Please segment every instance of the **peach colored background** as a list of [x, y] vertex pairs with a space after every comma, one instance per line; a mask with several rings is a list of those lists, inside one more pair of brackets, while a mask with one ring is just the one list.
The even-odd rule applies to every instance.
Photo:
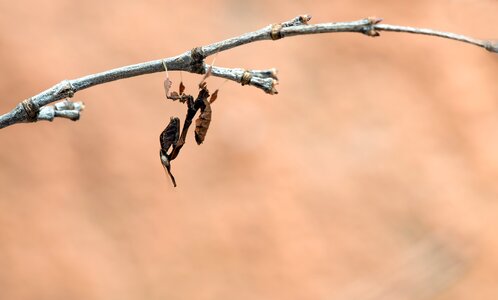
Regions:
[[[279, 95], [269, 96], [256, 89], [225, 83], [213, 108], [213, 121], [204, 145], [197, 147], [191, 137], [172, 167], [180, 187], [173, 189], [162, 168], [158, 156], [158, 136], [173, 114], [184, 119], [184, 106], [164, 101], [161, 73], [111, 83], [80, 92], [74, 98], [87, 104], [79, 122], [60, 120], [13, 126], [0, 131], [0, 299], [122, 299], [454, 299], [498, 299], [498, 56], [468, 45], [435, 38], [385, 32], [376, 40], [357, 34], [335, 34], [290, 38], [275, 42], [261, 42], [220, 54], [215, 62], [220, 66], [260, 69], [274, 67], [279, 68]], [[187, 50], [306, 13], [314, 15], [312, 22], [347, 21], [373, 15], [383, 17], [386, 23], [436, 28], [486, 38], [498, 38], [497, 0], [405, 1], [121, 1], [0, 0], [0, 112], [7, 112], [18, 102], [58, 82], [121, 66], [175, 55]], [[200, 77], [183, 73], [188, 90], [194, 92]], [[209, 85], [216, 88], [223, 81], [211, 78]], [[179, 73], [171, 73], [173, 81], [178, 84]]]

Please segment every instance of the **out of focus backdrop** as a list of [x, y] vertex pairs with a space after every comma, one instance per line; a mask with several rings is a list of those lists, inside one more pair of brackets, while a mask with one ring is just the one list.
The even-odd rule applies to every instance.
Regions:
[[[213, 107], [213, 121], [204, 144], [196, 146], [192, 133], [179, 158], [172, 165], [179, 186], [174, 189], [158, 160], [159, 136], [172, 115], [184, 119], [185, 107], [165, 100], [161, 73], [123, 80], [81, 91], [73, 99], [87, 104], [80, 122], [62, 120], [16, 125], [0, 130], [0, 300], [87, 299], [296, 299], [498, 299], [498, 56], [473, 46], [431, 37], [386, 32], [374, 39], [359, 34], [343, 33], [296, 37], [255, 43], [217, 55], [217, 66], [254, 69], [278, 68], [280, 81], [279, 95], [270, 96], [255, 88], [225, 82]], [[482, 38], [498, 38], [498, 2], [493, 0], [395, 1], [148, 1], [114, 0], [60, 1], [0, 0], [0, 113], [5, 113], [21, 101], [59, 82], [122, 66], [176, 55], [190, 49], [305, 14], [313, 15], [312, 23], [355, 20], [370, 16], [384, 17], [384, 23], [440, 29]], [[182, 76], [188, 92], [195, 93], [199, 75], [169, 72], [175, 86]], [[214, 89], [224, 82], [210, 77], [208, 84]]]

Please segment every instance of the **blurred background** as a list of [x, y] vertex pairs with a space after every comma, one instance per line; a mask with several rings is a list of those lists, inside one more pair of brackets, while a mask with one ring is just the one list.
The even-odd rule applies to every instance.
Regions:
[[[78, 123], [65, 120], [15, 125], [0, 131], [0, 299], [170, 299], [498, 299], [498, 84], [498, 56], [466, 44], [430, 37], [386, 32], [374, 39], [359, 34], [345, 33], [296, 37], [255, 43], [217, 55], [217, 66], [256, 69], [277, 68], [279, 72], [279, 95], [270, 96], [255, 88], [229, 82], [224, 84], [213, 107], [213, 120], [204, 144], [196, 146], [192, 134], [172, 168], [179, 186], [174, 189], [158, 158], [159, 135], [172, 116], [185, 117], [185, 106], [165, 100], [162, 85], [164, 72], [101, 85], [75, 94], [74, 101], [84, 101], [87, 107]], [[176, 55], [197, 46], [204, 45], [307, 13], [313, 16], [311, 23], [357, 20], [369, 16], [383, 17], [385, 23], [439, 29], [482, 38], [498, 38], [497, 0], [393, 1], [173, 1], [60, 1], [0, 0], [0, 113], [10, 111], [17, 103], [65, 79], [73, 79], [112, 68]], [[195, 94], [200, 77], [182, 73], [188, 92]], [[211, 77], [207, 84], [214, 89], [224, 81]], [[171, 71], [170, 76], [176, 87], [181, 74]]]

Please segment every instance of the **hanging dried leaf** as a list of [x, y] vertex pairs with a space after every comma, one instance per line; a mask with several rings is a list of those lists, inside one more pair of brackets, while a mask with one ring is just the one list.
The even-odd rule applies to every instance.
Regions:
[[161, 149], [165, 150], [163, 151], [168, 151], [170, 147], [177, 143], [178, 139], [179, 139], [180, 125], [180, 121], [178, 117], [171, 117], [170, 120], [169, 124], [167, 126], [163, 131], [160, 136], [160, 143]]
[[210, 98], [209, 103], [213, 104], [212, 103], [217, 99], [219, 89], [218, 91], [218, 89], [214, 91]]
[[201, 108], [201, 113], [196, 122], [195, 135], [195, 139], [198, 145], [200, 145], [204, 140], [210, 125], [212, 114], [210, 103], [207, 99], [203, 99], [203, 104], [204, 104]]
[[168, 76], [164, 81], [164, 88], [166, 97], [168, 97], [169, 91], [172, 85], [172, 81], [171, 81]]
[[176, 145], [178, 141], [179, 137], [180, 127], [180, 122], [179, 118], [175, 117], [171, 117], [168, 125], [163, 131], [160, 136], [160, 159], [163, 167], [169, 175], [175, 187], [176, 187], [176, 181], [174, 177], [171, 172], [171, 165], [170, 161], [172, 160], [167, 153], [170, 147]]

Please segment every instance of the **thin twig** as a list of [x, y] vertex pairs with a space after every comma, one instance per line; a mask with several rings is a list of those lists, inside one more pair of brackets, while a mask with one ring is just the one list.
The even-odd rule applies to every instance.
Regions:
[[80, 113], [84, 108], [84, 104], [81, 102], [72, 102], [67, 100], [63, 100], [65, 101], [58, 102], [54, 105], [47, 105], [41, 108], [39, 113], [37, 117], [37, 121], [41, 120], [52, 121], [57, 117], [62, 118], [69, 119], [73, 121], [77, 121], [80, 117]]
[[431, 29], [416, 28], [412, 27], [391, 25], [385, 24], [378, 24], [374, 26], [376, 30], [380, 31], [403, 32], [407, 33], [427, 35], [445, 38], [458, 41], [467, 43], [478, 46], [484, 48], [488, 51], [498, 53], [498, 43], [494, 43], [490, 41], [477, 39], [458, 34], [451, 33], [433, 30]]
[[[19, 123], [32, 122], [41, 119], [39, 115], [43, 112], [45, 106], [56, 101], [70, 97], [79, 91], [100, 84], [141, 75], [165, 71], [165, 65], [169, 71], [185, 71], [195, 73], [205, 73], [208, 67], [204, 62], [205, 58], [216, 53], [261, 40], [272, 40], [299, 35], [341, 32], [357, 32], [374, 37], [379, 35], [379, 31], [388, 31], [430, 35], [468, 43], [484, 48], [489, 51], [498, 53], [498, 43], [486, 40], [480, 40], [457, 34], [402, 26], [378, 24], [382, 19], [373, 17], [351, 22], [324, 23], [311, 25], [307, 22], [312, 18], [306, 14], [283, 23], [270, 25], [259, 30], [187, 51], [177, 56], [118, 68], [72, 80], [65, 80], [19, 104], [10, 112], [0, 116], [0, 128]], [[263, 71], [253, 71], [249, 70], [213, 67], [212, 75], [259, 88], [268, 93], [272, 94], [276, 93], [275, 85], [278, 83], [274, 69]]]

